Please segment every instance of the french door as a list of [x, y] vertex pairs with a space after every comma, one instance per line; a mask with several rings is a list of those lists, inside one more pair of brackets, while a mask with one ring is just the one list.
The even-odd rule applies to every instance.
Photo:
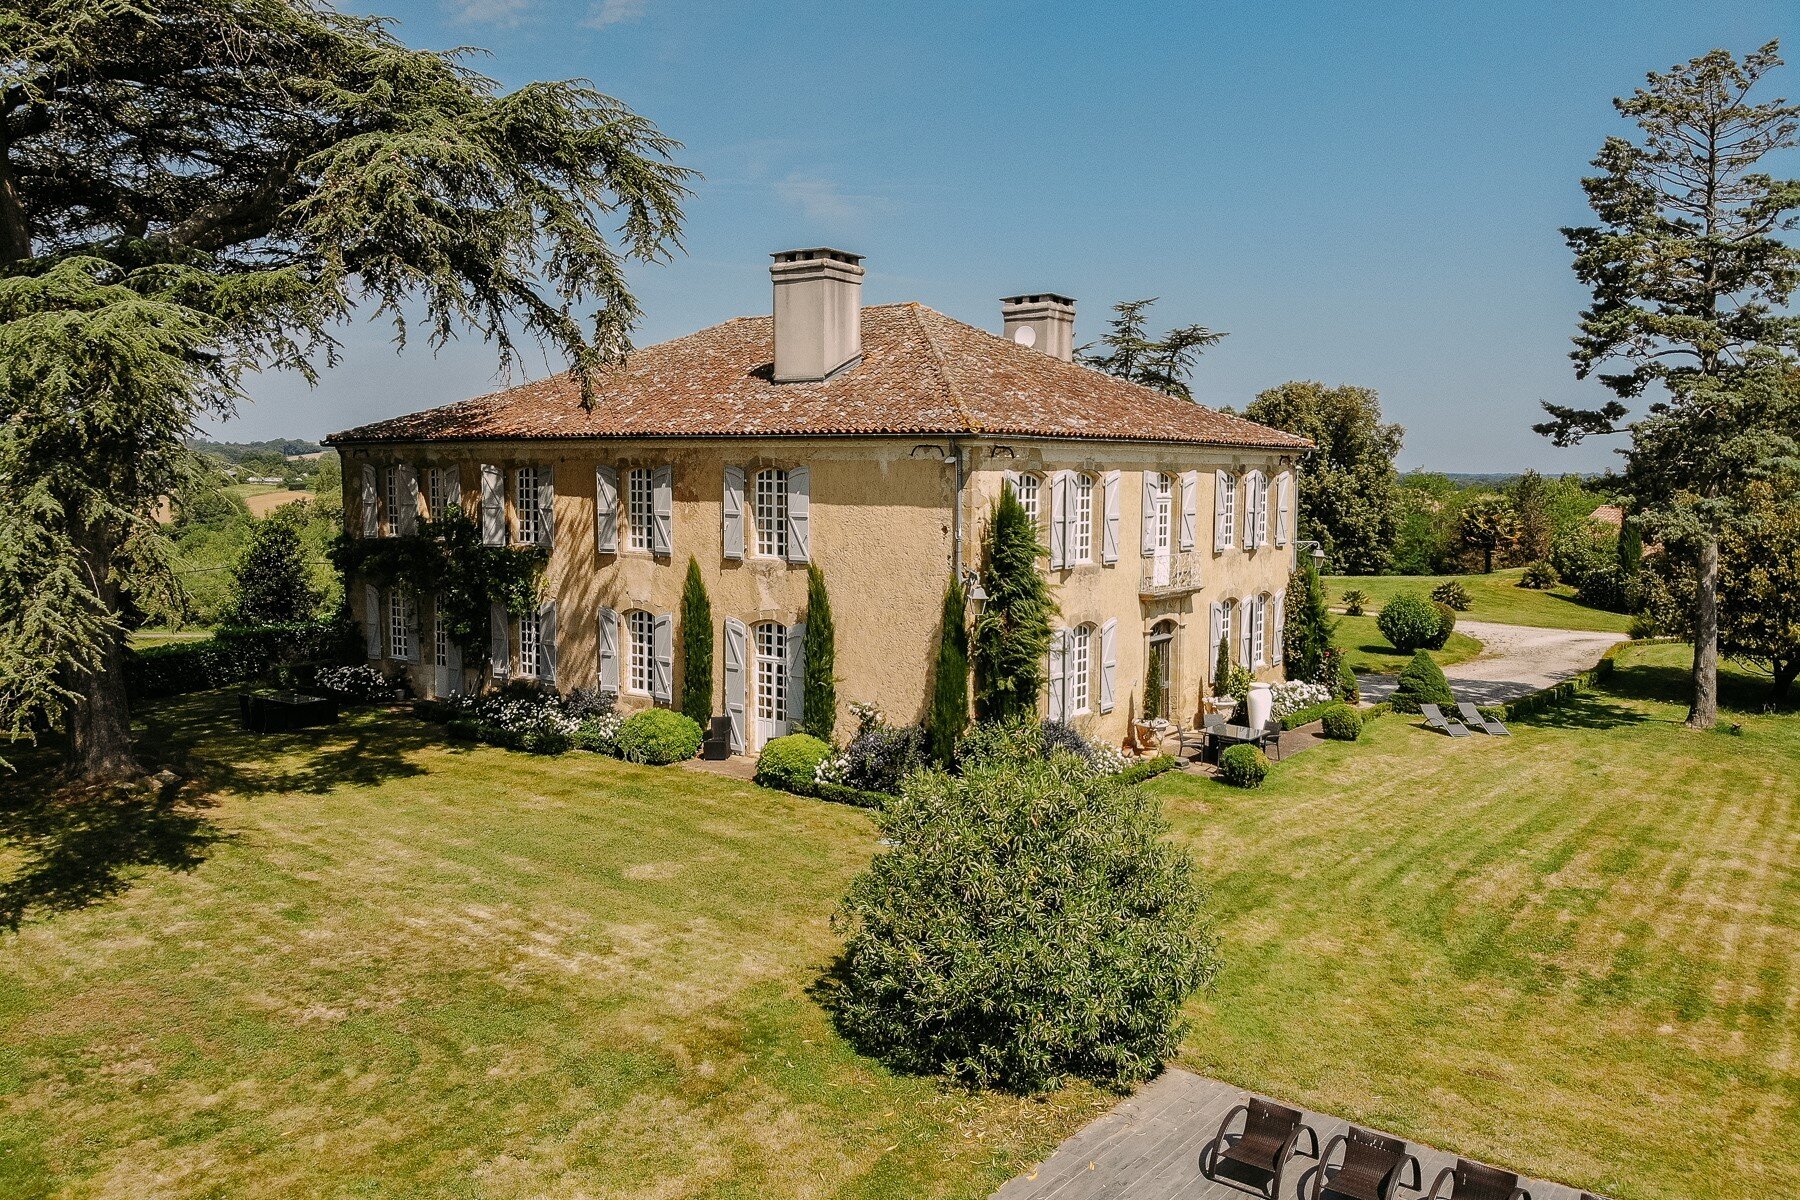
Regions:
[[770, 621], [754, 627], [754, 702], [758, 746], [789, 732], [788, 699], [787, 630], [779, 624]]

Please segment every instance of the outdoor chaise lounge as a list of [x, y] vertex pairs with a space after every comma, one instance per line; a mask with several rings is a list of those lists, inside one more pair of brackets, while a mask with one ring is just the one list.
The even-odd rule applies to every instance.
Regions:
[[1426, 726], [1454, 737], [1469, 737], [1471, 731], [1460, 722], [1447, 718], [1436, 704], [1423, 703], [1420, 707]]
[[[1426, 1200], [1532, 1200], [1530, 1192], [1519, 1186], [1517, 1174], [1459, 1158], [1455, 1166], [1444, 1168], [1437, 1177]], [[1442, 1190], [1447, 1181], [1451, 1186], [1451, 1191]]]
[[[1403, 1140], [1350, 1126], [1347, 1132], [1331, 1139], [1320, 1158], [1319, 1169], [1314, 1173], [1310, 1200], [1324, 1200], [1329, 1197], [1346, 1197], [1355, 1200], [1390, 1200], [1402, 1186], [1418, 1191], [1423, 1186], [1419, 1160], [1409, 1153]], [[1343, 1161], [1327, 1180], [1332, 1155], [1341, 1143], [1343, 1150]], [[1404, 1183], [1402, 1178], [1409, 1164], [1413, 1182]]]
[[[1228, 1179], [1239, 1180], [1245, 1174], [1251, 1178], [1240, 1180], [1255, 1186], [1266, 1186], [1270, 1197], [1281, 1197], [1281, 1174], [1290, 1158], [1300, 1151], [1298, 1145], [1302, 1132], [1310, 1140], [1312, 1149], [1308, 1157], [1318, 1158], [1319, 1146], [1316, 1132], [1303, 1122], [1301, 1111], [1262, 1099], [1252, 1098], [1226, 1113], [1214, 1138], [1200, 1153], [1201, 1172], [1210, 1180], [1217, 1178], [1221, 1164], [1230, 1164], [1224, 1172]], [[1228, 1129], [1239, 1114], [1244, 1116], [1244, 1128], [1241, 1138], [1226, 1144]]]
[[1457, 707], [1458, 714], [1467, 726], [1493, 736], [1510, 736], [1510, 730], [1500, 721], [1482, 714], [1474, 704], [1467, 702], [1458, 702]]

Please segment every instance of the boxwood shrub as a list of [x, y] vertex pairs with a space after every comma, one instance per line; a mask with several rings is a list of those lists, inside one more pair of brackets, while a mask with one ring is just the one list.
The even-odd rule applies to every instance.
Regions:
[[1180, 764], [1176, 758], [1167, 754], [1162, 754], [1153, 758], [1130, 764], [1116, 774], [1116, 778], [1124, 784], [1136, 784], [1174, 769]]
[[800, 791], [814, 784], [818, 765], [832, 752], [829, 744], [814, 736], [798, 733], [772, 739], [763, 746], [756, 765], [754, 780], [758, 785], [789, 791]]
[[1454, 704], [1453, 696], [1444, 673], [1425, 650], [1416, 651], [1412, 659], [1402, 671], [1389, 703], [1395, 712], [1418, 713], [1423, 702], [1446, 706]]
[[647, 709], [628, 716], [620, 727], [616, 740], [620, 757], [631, 762], [653, 765], [667, 765], [692, 758], [699, 749], [702, 738], [700, 726], [686, 715], [666, 709]]
[[1338, 703], [1327, 707], [1321, 717], [1323, 737], [1331, 740], [1354, 741], [1360, 736], [1362, 721], [1357, 712], [1347, 704]]
[[1388, 601], [1377, 616], [1377, 624], [1382, 634], [1396, 650], [1406, 653], [1428, 646], [1439, 636], [1443, 619], [1432, 603], [1420, 596], [1410, 593], [1399, 593]]
[[1260, 787], [1266, 778], [1271, 764], [1263, 751], [1253, 745], [1241, 744], [1228, 747], [1220, 754], [1219, 777], [1221, 781], [1233, 786], [1248, 788]]

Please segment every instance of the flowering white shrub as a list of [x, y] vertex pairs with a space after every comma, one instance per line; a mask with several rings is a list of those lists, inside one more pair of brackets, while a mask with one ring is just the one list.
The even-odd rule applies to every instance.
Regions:
[[815, 768], [814, 781], [818, 783], [841, 784], [845, 782], [850, 760], [841, 752], [833, 752], [821, 760]]
[[1092, 749], [1088, 761], [1096, 776], [1116, 775], [1126, 767], [1126, 760], [1122, 751], [1113, 745], [1094, 742], [1090, 742]]
[[347, 666], [321, 668], [315, 675], [316, 687], [339, 696], [356, 700], [384, 701], [397, 699], [404, 695], [404, 689], [371, 665], [351, 665]]
[[885, 724], [885, 717], [881, 707], [871, 702], [852, 701], [849, 705], [849, 709], [858, 722], [857, 733], [859, 735]]
[[1299, 710], [1328, 702], [1333, 698], [1331, 690], [1321, 684], [1298, 681], [1288, 681], [1273, 685], [1271, 689], [1272, 708], [1271, 713], [1274, 718], [1281, 719]]
[[614, 710], [579, 719], [572, 741], [576, 748], [610, 754], [618, 754], [618, 733], [626, 718], [626, 714]]
[[458, 713], [507, 733], [552, 732], [569, 735], [581, 727], [582, 721], [566, 712], [560, 699], [553, 693], [507, 693], [503, 692], [476, 696], [457, 696], [450, 701]]

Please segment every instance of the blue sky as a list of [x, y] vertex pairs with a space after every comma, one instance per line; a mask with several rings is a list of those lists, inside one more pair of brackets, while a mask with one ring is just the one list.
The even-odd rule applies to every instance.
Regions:
[[[1244, 406], [1259, 390], [1292, 378], [1370, 385], [1408, 433], [1400, 465], [1455, 471], [1600, 469], [1614, 458], [1604, 445], [1559, 451], [1529, 431], [1540, 400], [1601, 402], [1602, 388], [1575, 380], [1566, 356], [1583, 295], [1556, 229], [1587, 218], [1578, 181], [1604, 136], [1627, 129], [1609, 105], [1644, 75], [1720, 45], [1741, 53], [1779, 35], [1800, 60], [1800, 9], [1789, 3], [1183, 4], [708, 4], [682, 0], [378, 0], [412, 45], [487, 47], [484, 70], [510, 87], [537, 78], [588, 77], [687, 144], [679, 161], [704, 173], [687, 208], [686, 255], [631, 275], [647, 314], [635, 340], [643, 345], [769, 306], [768, 253], [825, 243], [867, 255], [866, 302], [915, 300], [997, 332], [999, 295], [1053, 289], [1078, 298], [1078, 341], [1097, 335], [1114, 301], [1157, 295], [1156, 326], [1201, 322], [1231, 335], [1199, 365], [1196, 393], [1210, 404]], [[396, 356], [385, 325], [344, 329], [345, 359], [312, 390], [291, 376], [255, 380], [252, 405], [216, 433], [227, 438], [308, 437], [499, 387], [492, 348], [468, 339], [433, 356], [421, 341]], [[1768, 94], [1800, 95], [1800, 64], [1781, 70]], [[529, 375], [561, 368], [539, 358]]]

